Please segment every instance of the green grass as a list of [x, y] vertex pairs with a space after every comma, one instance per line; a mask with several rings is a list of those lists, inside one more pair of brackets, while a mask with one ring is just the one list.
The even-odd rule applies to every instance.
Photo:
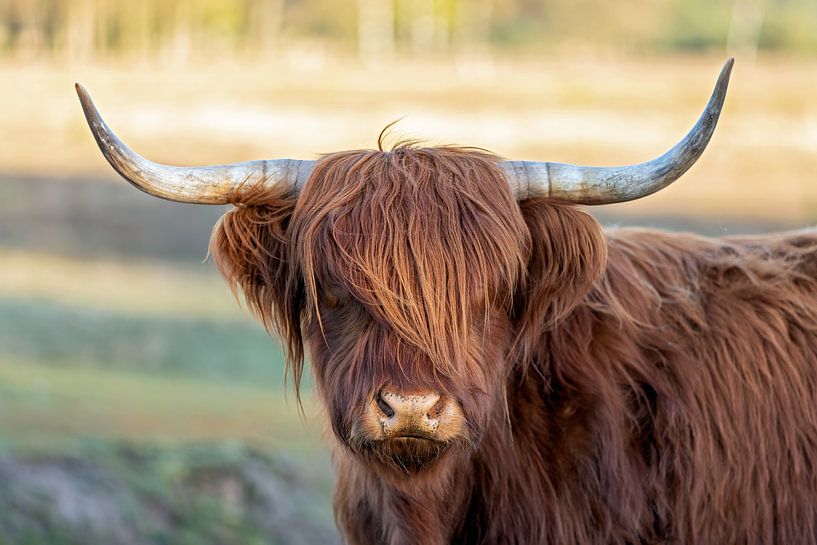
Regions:
[[[215, 497], [207, 484], [208, 467], [228, 477], [255, 455], [284, 463], [278, 472], [285, 478], [309, 480], [292, 486], [296, 497], [310, 495], [310, 500], [298, 499], [304, 522], [331, 529], [330, 489], [334, 480], [322, 435], [323, 423], [321, 412], [308, 393], [301, 413], [291, 393], [246, 381], [227, 381], [204, 377], [187, 377], [62, 362], [59, 366], [1, 359], [0, 366], [0, 461], [11, 453], [24, 459], [47, 459], [51, 465], [67, 463], [66, 478], [81, 479], [84, 469], [74, 466], [74, 459], [111, 471], [125, 480], [121, 494], [112, 500], [121, 512], [138, 512], [159, 506], [173, 514], [172, 528], [154, 529], [139, 526], [135, 531], [163, 537], [157, 543], [188, 545], [219, 543], [288, 543], [274, 540], [255, 514], [259, 507], [246, 507], [246, 512], [236, 513], [230, 497]], [[1, 513], [19, 502], [0, 493], [0, 545], [5, 545], [4, 536], [14, 535], [16, 543], [46, 543], [68, 545], [83, 543], [76, 527], [59, 521], [40, 525], [37, 521], [56, 517], [54, 507], [44, 505], [40, 514]], [[202, 491], [184, 488], [188, 476], [203, 473], [205, 480]], [[29, 535], [11, 532], [21, 525]], [[134, 458], [148, 458], [143, 465], [134, 464]]]
[[142, 373], [213, 379], [228, 382], [249, 382], [263, 385], [268, 389], [281, 390], [284, 375], [283, 360], [277, 341], [269, 337], [260, 326], [248, 320], [192, 316], [188, 318], [132, 315], [119, 312], [70, 306], [41, 300], [25, 301], [0, 299], [0, 358], [54, 366], [79, 367], [97, 367], [105, 369], [128, 369]]
[[33, 445], [51, 442], [57, 444], [85, 437], [112, 440], [175, 442], [211, 440], [232, 440], [252, 443], [300, 454], [315, 454], [323, 451], [320, 439], [320, 412], [308, 396], [304, 402], [304, 415], [300, 415], [294, 396], [259, 385], [241, 384], [198, 378], [152, 376], [130, 370], [112, 370], [80, 366], [54, 366], [0, 360], [0, 428], [6, 441]]
[[240, 309], [212, 271], [197, 271], [189, 264], [158, 261], [128, 265], [102, 260], [79, 260], [0, 249], [0, 280], [0, 421], [0, 440], [8, 444], [64, 444], [83, 437], [113, 440], [180, 442], [206, 440], [235, 440], [298, 453], [321, 453], [319, 411], [312, 399], [307, 380], [303, 416], [300, 412], [293, 392], [284, 388], [284, 359], [277, 342]]
[[0, 490], [0, 545], [58, 545], [147, 543], [170, 545], [214, 545], [223, 543], [301, 545], [336, 542], [329, 505], [328, 482], [318, 473], [305, 471], [278, 455], [236, 443], [201, 443], [169, 446], [132, 442], [112, 442], [87, 439], [57, 453], [52, 451], [0, 456], [0, 472], [5, 484]]
[[85, 261], [0, 249], [0, 304], [0, 480], [0, 545], [112, 543], [149, 543], [177, 545], [334, 543], [330, 501], [333, 475], [322, 438], [323, 418], [307, 384], [301, 412], [292, 391], [283, 388], [283, 357], [275, 341], [242, 311], [212, 272], [196, 270], [188, 263], [150, 262], [132, 266], [99, 260]]

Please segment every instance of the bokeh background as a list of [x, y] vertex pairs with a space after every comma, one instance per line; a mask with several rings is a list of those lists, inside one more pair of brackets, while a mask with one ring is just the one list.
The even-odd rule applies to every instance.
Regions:
[[320, 411], [307, 391], [302, 412], [284, 384], [281, 351], [225, 289], [206, 254], [210, 229], [225, 209], [168, 203], [141, 194], [116, 177], [100, 155], [86, 126], [71, 85], [78, 80], [88, 87], [111, 126], [133, 147], [156, 161], [189, 165], [278, 157], [308, 158], [339, 149], [374, 147], [381, 128], [398, 119], [392, 135], [488, 148], [505, 157], [605, 165], [639, 162], [662, 153], [683, 136], [700, 114], [726, 56], [738, 58], [721, 123], [706, 154], [681, 182], [641, 202], [592, 209], [604, 224], [639, 225], [723, 235], [805, 227], [817, 220], [817, 2], [809, 0], [223, 0], [0, 0], [0, 463], [0, 544], [304, 544], [336, 542], [330, 509], [331, 472]]

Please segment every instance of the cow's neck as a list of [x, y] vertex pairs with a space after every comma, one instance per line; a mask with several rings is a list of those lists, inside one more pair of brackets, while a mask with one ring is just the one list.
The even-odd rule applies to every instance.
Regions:
[[457, 542], [453, 532], [463, 518], [469, 501], [467, 496], [473, 488], [469, 483], [473, 473], [472, 460], [450, 459], [450, 464], [421, 479], [407, 477], [377, 469], [351, 455], [341, 445], [335, 445], [333, 456], [338, 474], [334, 502], [336, 520], [350, 545], [384, 544], [389, 545], [446, 545]]
[[389, 545], [445, 545], [452, 542], [452, 523], [463, 518], [470, 491], [470, 461], [458, 460], [448, 470], [439, 473], [438, 477], [420, 482], [403, 483], [384, 480], [378, 481], [383, 518], [383, 533]]
[[451, 532], [451, 521], [461, 517], [461, 486], [435, 486], [426, 491], [413, 491], [409, 493], [393, 489], [386, 492], [384, 504], [385, 510], [386, 533], [389, 545], [444, 545], [450, 542]]

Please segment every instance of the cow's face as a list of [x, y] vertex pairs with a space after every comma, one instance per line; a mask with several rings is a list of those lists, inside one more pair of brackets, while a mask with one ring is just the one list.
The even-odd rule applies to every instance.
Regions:
[[293, 261], [302, 282], [306, 301], [303, 329], [318, 385], [337, 438], [359, 456], [403, 472], [428, 469], [447, 452], [478, 443], [490, 414], [499, 402], [507, 371], [506, 355], [512, 340], [511, 310], [513, 298], [526, 263], [529, 236], [519, 208], [504, 177], [488, 155], [462, 151], [398, 149], [392, 152], [346, 153], [329, 157], [316, 167], [293, 212], [290, 227]]
[[[552, 211], [573, 208], [520, 206], [492, 156], [471, 150], [399, 148], [391, 152], [347, 152], [322, 159], [297, 199], [239, 209], [226, 217], [214, 235], [214, 252], [227, 278], [242, 288], [252, 308], [286, 339], [298, 379], [304, 345], [309, 351], [320, 397], [324, 401], [335, 436], [344, 447], [382, 474], [431, 474], [447, 460], [467, 455], [480, 445], [492, 422], [506, 423], [505, 386], [517, 359], [510, 355], [526, 351], [520, 334], [534, 323], [555, 317], [553, 301], [566, 299], [554, 285], [537, 280], [552, 277], [567, 285], [589, 286], [592, 274], [552, 261], [559, 258], [556, 243], [566, 236], [540, 233], [552, 226], [563, 231]], [[533, 293], [549, 304], [528, 305], [527, 293]], [[571, 237], [580, 231], [568, 225]]]

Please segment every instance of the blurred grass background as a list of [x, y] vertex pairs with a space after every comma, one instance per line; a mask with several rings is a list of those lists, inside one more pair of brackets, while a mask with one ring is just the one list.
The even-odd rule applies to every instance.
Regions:
[[717, 235], [803, 227], [817, 219], [817, 3], [810, 0], [259, 0], [0, 0], [0, 319], [0, 482], [0, 543], [87, 543], [90, 535], [100, 542], [186, 544], [331, 542], [329, 495], [332, 479], [319, 408], [307, 391], [303, 415], [284, 386], [282, 356], [276, 344], [238, 305], [206, 259], [209, 231], [226, 207], [201, 207], [165, 202], [141, 194], [116, 177], [99, 154], [82, 116], [71, 85], [79, 80], [89, 88], [110, 125], [134, 148], [156, 161], [192, 165], [284, 156], [308, 158], [334, 150], [374, 146], [381, 128], [399, 118], [393, 136], [484, 147], [508, 157], [596, 164], [634, 163], [656, 156], [674, 144], [696, 121], [725, 57], [738, 58], [722, 121], [706, 154], [681, 182], [645, 200], [590, 210], [606, 224], [643, 225]]

